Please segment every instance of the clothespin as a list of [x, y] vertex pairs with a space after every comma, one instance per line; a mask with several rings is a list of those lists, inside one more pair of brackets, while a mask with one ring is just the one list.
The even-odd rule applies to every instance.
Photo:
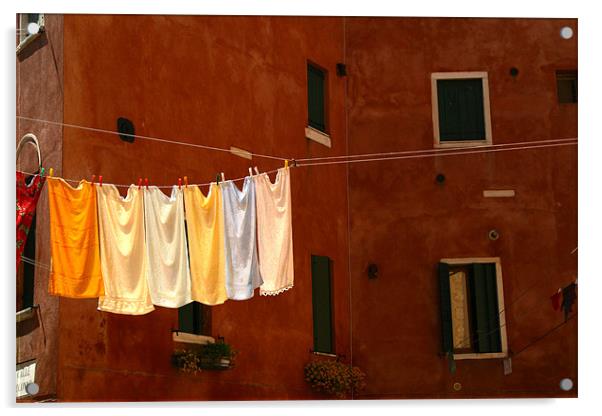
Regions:
[[259, 171], [256, 165], [254, 168], [254, 169], [257, 175], [259, 175]]
[[187, 176], [184, 176], [184, 181], [186, 189], [188, 186], [188, 180]]
[[224, 181], [225, 181], [225, 176], [223, 172], [221, 172], [221, 180]]
[[181, 189], [182, 181], [182, 179], [180, 178], [178, 178], [178, 189]]
[[142, 179], [143, 178], [139, 177], [138, 184], [138, 188], [141, 189]]
[[45, 168], [43, 167], [41, 167], [40, 176], [43, 177], [45, 173]]
[[285, 169], [289, 167], [289, 161], [287, 160], [286, 159], [284, 165]]
[[145, 178], [145, 186], [148, 191], [148, 178]]
[[99, 183], [100, 187], [102, 187], [103, 177], [102, 175], [99, 175]]
[[52, 167], [49, 169], [49, 177], [53, 177], [53, 175], [54, 171]]
[[91, 180], [91, 181], [92, 186], [95, 182], [96, 175], [92, 175]]
[[250, 166], [249, 169], [249, 176], [253, 176], [252, 168]]
[[216, 176], [216, 182], [219, 186], [219, 184], [221, 180], [221, 179], [219, 172]]

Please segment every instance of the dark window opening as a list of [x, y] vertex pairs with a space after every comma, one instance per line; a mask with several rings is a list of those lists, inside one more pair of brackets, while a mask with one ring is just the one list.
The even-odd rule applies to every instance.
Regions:
[[179, 327], [179, 331], [186, 333], [201, 335], [211, 335], [211, 308], [198, 302], [192, 302], [183, 306], [178, 309]]
[[477, 263], [457, 266], [439, 262], [439, 276], [441, 296], [442, 335], [444, 352], [457, 353], [494, 353], [502, 351], [500, 316], [497, 290], [496, 263]]
[[325, 85], [326, 75], [324, 71], [308, 63], [307, 69], [308, 101], [308, 125], [325, 133], [326, 129], [325, 98]]
[[334, 349], [332, 320], [332, 293], [331, 262], [329, 257], [324, 256], [312, 255], [311, 260], [313, 321], [314, 343], [314, 352], [330, 353], [334, 353]]
[[577, 71], [556, 71], [557, 90], [559, 103], [577, 103], [578, 99], [578, 82]]
[[443, 79], [437, 80], [437, 90], [439, 121], [439, 142], [473, 140], [486, 140], [485, 121], [483, 98], [483, 81], [479, 78], [472, 79]]
[[36, 236], [36, 216], [34, 214], [22, 255], [25, 259], [22, 258], [20, 264], [17, 277], [17, 311], [23, 310], [34, 306], [34, 300], [35, 266], [31, 262], [36, 260], [36, 246], [35, 242]]

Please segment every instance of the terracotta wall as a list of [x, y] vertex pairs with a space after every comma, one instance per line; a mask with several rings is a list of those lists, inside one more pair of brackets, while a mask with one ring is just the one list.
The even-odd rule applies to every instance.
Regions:
[[[564, 320], [561, 314], [553, 311], [548, 297], [577, 277], [577, 254], [570, 254], [577, 245], [577, 152], [576, 146], [459, 156], [435, 157], [351, 165], [349, 175], [353, 362], [368, 372], [367, 389], [359, 398], [576, 396], [577, 388], [565, 394], [558, 387], [563, 377], [577, 378], [577, 319], [572, 319], [545, 337], [546, 333]], [[531, 19], [479, 19], [349, 18], [346, 23], [349, 82], [349, 153], [364, 153], [434, 148], [431, 106], [431, 72], [488, 71], [493, 144], [577, 137], [577, 104], [557, 104], [555, 69], [577, 69], [577, 35], [569, 41], [558, 36], [561, 26], [570, 25], [577, 34], [577, 20]], [[456, 374], [449, 373], [447, 361], [438, 355], [441, 349], [439, 299], [436, 266], [441, 258], [486, 257], [501, 257], [509, 348], [513, 353], [513, 374], [504, 377], [501, 360], [458, 360]], [[502, 199], [482, 198], [484, 189], [515, 189], [516, 197]], [[379, 278], [368, 281], [366, 269], [369, 262], [379, 265]], [[495, 228], [501, 233], [498, 241], [489, 241], [488, 231]], [[440, 186], [434, 178], [442, 172], [446, 181]], [[456, 381], [463, 385], [459, 392], [451, 388]], [[512, 66], [520, 70], [517, 77], [510, 76]]]
[[[63, 15], [45, 15], [45, 31], [36, 39], [19, 53], [16, 58], [16, 88], [17, 96], [16, 109], [17, 115], [28, 117], [61, 122], [63, 113]], [[36, 358], [36, 370], [35, 381], [40, 388], [36, 400], [52, 398], [56, 393], [56, 375], [58, 351], [58, 299], [47, 296], [48, 269], [39, 266], [35, 269], [34, 286], [34, 305], [39, 305], [33, 318], [18, 323], [16, 328], [17, 340], [17, 364]], [[58, 175], [61, 171], [62, 141], [62, 127], [16, 119], [16, 144], [25, 133], [35, 133], [40, 143], [43, 167], [54, 167]], [[46, 266], [50, 264], [49, 235], [49, 221], [46, 190], [44, 187], [38, 203], [36, 230], [36, 260]], [[33, 173], [37, 168], [37, 157], [33, 146], [27, 145], [21, 154], [17, 169]]]
[[[345, 80], [334, 75], [336, 63], [343, 61], [343, 23], [342, 18], [67, 15], [64, 19], [65, 95], [64, 122], [114, 131], [118, 117], [126, 117], [134, 122], [137, 134], [228, 148], [233, 146], [255, 152], [296, 158], [346, 153], [346, 137], [344, 113]], [[336, 352], [350, 357], [348, 285], [346, 170], [343, 166], [317, 169], [292, 169], [295, 287], [277, 297], [258, 297], [242, 302], [231, 301], [212, 308], [213, 336], [222, 336], [239, 352], [235, 369], [219, 373], [207, 371], [194, 376], [180, 374], [169, 365], [174, 346], [171, 330], [178, 326], [176, 310], [160, 308], [145, 316], [131, 317], [97, 312], [95, 300], [61, 299], [58, 389], [61, 401], [120, 400], [298, 399], [314, 397], [303, 380], [303, 367], [313, 356], [308, 352], [313, 347], [310, 254], [329, 255], [334, 261]], [[180, 176], [187, 175], [191, 184], [213, 181], [217, 172], [225, 172], [226, 178], [243, 177], [254, 164], [264, 171], [281, 167], [283, 162], [256, 158], [251, 161], [228, 154], [138, 139], [125, 144], [117, 136], [64, 128], [64, 177], [89, 179], [92, 174], [102, 175], [106, 183], [127, 184], [147, 176], [152, 184], [174, 184]], [[306, 139], [304, 135], [307, 117], [306, 61], [316, 62], [328, 70], [329, 112], [332, 149]]]

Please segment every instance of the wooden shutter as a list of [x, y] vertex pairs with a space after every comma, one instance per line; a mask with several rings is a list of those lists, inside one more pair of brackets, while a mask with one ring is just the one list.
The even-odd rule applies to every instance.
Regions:
[[[23, 262], [23, 284], [22, 309], [33, 307], [34, 303], [35, 266], [27, 262]], [[36, 216], [34, 214], [30, 228], [27, 237], [23, 254], [23, 256], [36, 261], [36, 246], [35, 242], [36, 238]]]
[[437, 80], [437, 84], [440, 142], [450, 141], [469, 140], [486, 140], [484, 116], [482, 79], [477, 78], [475, 79], [449, 79]]
[[495, 264], [492, 263], [473, 264], [471, 268], [471, 296], [473, 307], [473, 319], [475, 327], [473, 332], [475, 335], [475, 348], [476, 352], [480, 353], [501, 352], [501, 343], [498, 302], [497, 293], [497, 286]]
[[308, 94], [308, 125], [321, 131], [325, 131], [324, 91], [325, 75], [323, 71], [311, 65], [308, 65], [307, 70]]
[[453, 352], [453, 339], [452, 318], [450, 294], [450, 286], [449, 265], [445, 263], [438, 263], [438, 274], [440, 294], [441, 329], [442, 333], [442, 351], [445, 353], [449, 353]]
[[312, 281], [313, 326], [314, 338], [314, 351], [319, 352], [330, 353], [334, 352], [332, 330], [331, 282], [330, 259], [325, 256], [312, 255], [311, 259]]
[[194, 334], [202, 334], [203, 330], [203, 320], [202, 305], [197, 302], [192, 302], [188, 304], [183, 306], [178, 309], [179, 324], [178, 325], [181, 332], [189, 333]]

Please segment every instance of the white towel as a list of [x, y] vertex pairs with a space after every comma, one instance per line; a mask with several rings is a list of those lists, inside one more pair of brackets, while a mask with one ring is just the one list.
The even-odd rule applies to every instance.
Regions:
[[219, 183], [222, 191], [224, 215], [226, 270], [226, 287], [229, 299], [238, 300], [243, 300], [251, 298], [255, 289], [263, 283], [259, 272], [256, 239], [256, 215], [254, 182], [251, 177], [246, 177], [243, 186], [243, 190], [239, 191], [233, 181], [227, 181]]
[[159, 188], [152, 186], [144, 190], [144, 206], [147, 249], [147, 273], [151, 299], [154, 305], [166, 307], [177, 308], [191, 302], [191, 281], [188, 260], [184, 207], [182, 190], [176, 186], [172, 187], [171, 197], [167, 197]]
[[101, 267], [104, 282], [105, 294], [99, 298], [98, 309], [107, 312], [135, 315], [145, 314], [154, 310], [150, 297], [146, 273], [146, 251], [144, 225], [143, 194], [135, 185], [130, 186], [126, 198], [122, 198], [114, 185], [107, 184], [100, 186], [96, 185], [99, 226]]
[[263, 280], [260, 290], [260, 295], [276, 295], [293, 287], [294, 279], [293, 247], [292, 236], [290, 178], [289, 168], [280, 168], [278, 172], [274, 183], [272, 184], [268, 175], [264, 173], [253, 177], [256, 190], [257, 225], [260, 272]]

